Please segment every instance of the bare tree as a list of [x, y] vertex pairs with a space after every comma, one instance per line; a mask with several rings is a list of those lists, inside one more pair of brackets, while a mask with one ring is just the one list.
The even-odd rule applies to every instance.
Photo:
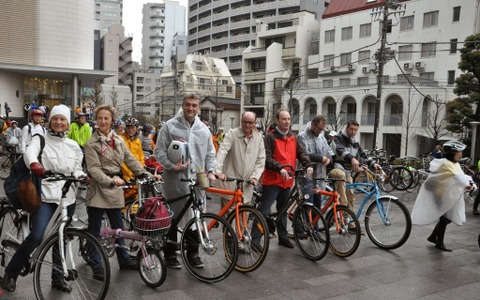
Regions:
[[114, 86], [113, 86], [111, 91], [110, 92], [110, 98], [112, 102], [112, 106], [117, 107], [118, 101], [118, 92], [116, 91]]
[[102, 91], [101, 83], [100, 81], [96, 81], [93, 86], [93, 95], [90, 96], [91, 102], [93, 102], [94, 106], [95, 107], [96, 107], [104, 102], [104, 100], [102, 96], [101, 97]]
[[435, 100], [429, 97], [428, 99], [432, 105], [432, 107], [428, 113], [427, 111], [426, 120], [426, 124], [425, 128], [427, 132], [432, 138], [431, 143], [429, 149], [433, 149], [434, 146], [437, 145], [440, 139], [441, 138], [447, 135], [447, 127], [448, 123], [444, 116], [445, 112], [446, 102], [439, 100], [436, 95]]
[[406, 128], [405, 135], [402, 135], [404, 142], [405, 140], [404, 152], [404, 156], [407, 156], [408, 150], [410, 143], [414, 139], [414, 135], [411, 131], [418, 111], [421, 107], [421, 102], [417, 100], [417, 104], [413, 107], [412, 108], [412, 103], [414, 95], [411, 94], [411, 87], [409, 90], [409, 94], [408, 99], [407, 108], [404, 107], [403, 112], [403, 118], [402, 125]]

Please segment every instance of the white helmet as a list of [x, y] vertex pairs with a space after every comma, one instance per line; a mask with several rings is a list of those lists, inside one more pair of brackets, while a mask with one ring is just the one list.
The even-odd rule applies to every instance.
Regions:
[[185, 163], [189, 157], [189, 149], [188, 144], [186, 141], [180, 140], [174, 140], [169, 146], [167, 154], [168, 158], [171, 162], [176, 164], [178, 161], [182, 160], [182, 163]]

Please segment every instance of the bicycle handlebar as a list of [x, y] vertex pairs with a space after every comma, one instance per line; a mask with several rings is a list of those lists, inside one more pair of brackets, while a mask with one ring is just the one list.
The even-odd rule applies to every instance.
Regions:
[[58, 173], [48, 170], [49, 171], [45, 171], [45, 175], [44, 175], [43, 179], [49, 181], [59, 181], [64, 180], [72, 182], [77, 182], [86, 183], [88, 182], [88, 178], [86, 174], [77, 178], [71, 175], [67, 175], [59, 173]]

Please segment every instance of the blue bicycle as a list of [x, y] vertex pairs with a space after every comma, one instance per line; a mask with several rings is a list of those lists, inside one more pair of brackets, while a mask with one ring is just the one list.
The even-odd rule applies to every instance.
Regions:
[[[366, 210], [364, 224], [368, 236], [374, 244], [383, 249], [395, 249], [403, 245], [410, 236], [412, 225], [410, 214], [407, 208], [397, 197], [389, 195], [381, 195], [377, 184], [378, 180], [373, 180], [373, 183], [363, 182], [352, 183], [346, 185], [346, 189], [353, 189], [357, 192], [365, 194], [356, 216], [359, 219], [366, 204], [373, 199]], [[363, 166], [365, 172], [367, 172], [374, 178], [380, 176], [379, 180], [382, 180], [382, 176], [383, 172], [377, 175]]]

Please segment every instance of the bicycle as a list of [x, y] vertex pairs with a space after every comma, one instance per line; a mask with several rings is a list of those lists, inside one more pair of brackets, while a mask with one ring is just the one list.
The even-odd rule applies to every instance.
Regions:
[[23, 153], [18, 153], [14, 151], [14, 148], [8, 147], [8, 150], [0, 153], [0, 179], [1, 179], [5, 180], [9, 175], [10, 174], [10, 170], [14, 163], [22, 154]]
[[[173, 199], [166, 199], [166, 203], [169, 204], [182, 200], [186, 200], [179, 214], [172, 219], [171, 229], [175, 228], [181, 235], [180, 249], [183, 262], [190, 274], [200, 281], [211, 283], [221, 281], [230, 275], [235, 268], [239, 253], [238, 244], [235, 231], [227, 221], [215, 214], [204, 212], [205, 190], [200, 188], [197, 178], [184, 178], [179, 181], [188, 183], [190, 193]], [[199, 257], [204, 265], [202, 269], [194, 266], [187, 257], [187, 251], [198, 248], [199, 252]], [[183, 230], [177, 226], [189, 208], [193, 210], [193, 218], [189, 220]], [[176, 241], [169, 240], [167, 239], [166, 243], [172, 243], [178, 246]]]
[[[267, 219], [267, 224], [272, 227], [276, 225], [276, 220], [282, 215], [286, 213], [290, 215], [292, 223], [294, 240], [301, 253], [308, 259], [314, 261], [320, 260], [325, 256], [328, 251], [328, 246], [330, 243], [330, 236], [326, 226], [328, 224], [320, 210], [308, 201], [310, 196], [307, 190], [308, 179], [304, 176], [307, 169], [295, 169], [289, 165], [285, 165], [281, 167], [285, 169], [290, 169], [293, 174], [295, 183], [290, 192], [288, 203], [278, 211], [270, 214]], [[259, 203], [258, 198], [254, 198], [254, 207], [258, 209]], [[269, 228], [269, 232], [274, 232], [274, 228]]]
[[[166, 265], [163, 256], [159, 253], [163, 246], [164, 236], [168, 231], [170, 227], [173, 213], [171, 211], [169, 216], [156, 219], [144, 219], [135, 215], [137, 214], [129, 211], [129, 215], [133, 217], [132, 227], [136, 230], [132, 231], [117, 229], [113, 229], [106, 225], [103, 226], [100, 232], [101, 242], [102, 246], [110, 250], [119, 247], [124, 247], [129, 251], [133, 250], [128, 246], [122, 246], [115, 243], [115, 239], [123, 238], [140, 243], [139, 251], [137, 251], [136, 260], [139, 267], [140, 276], [147, 286], [155, 288], [163, 284], [166, 278]], [[141, 197], [142, 188], [139, 188], [139, 199], [134, 203], [138, 204], [138, 210], [142, 207], [145, 199]], [[145, 179], [135, 181], [140, 186], [144, 184], [149, 180]], [[155, 200], [162, 201], [162, 198], [156, 196]]]
[[[219, 211], [218, 216], [223, 217], [227, 215], [226, 220], [232, 227], [236, 233], [240, 251], [235, 268], [238, 271], [246, 273], [256, 270], [264, 261], [268, 252], [269, 244], [269, 234], [267, 224], [261, 213], [251, 206], [243, 204], [243, 193], [242, 188], [244, 182], [253, 183], [239, 178], [230, 178], [226, 177], [225, 181], [234, 181], [236, 185], [235, 191], [222, 189], [213, 187], [209, 187], [205, 190], [208, 192], [222, 195], [233, 196], [231, 200]], [[261, 235], [259, 241], [253, 242], [252, 235], [252, 228], [255, 225]], [[228, 213], [229, 209], [233, 206], [234, 210]]]
[[[77, 219], [76, 215], [68, 216], [67, 207], [63, 201], [71, 185], [77, 182], [81, 183], [85, 182], [85, 178], [80, 179], [56, 173], [47, 172], [45, 180], [60, 181], [65, 181], [62, 191], [61, 203], [57, 208], [49, 222], [41, 243], [33, 252], [29, 261], [25, 265], [20, 275], [25, 276], [33, 272], [33, 278], [34, 292], [37, 299], [60, 299], [64, 298], [89, 299], [104, 299], [108, 291], [110, 282], [110, 267], [108, 258], [96, 238], [87, 232], [85, 228], [73, 227], [71, 223]], [[2, 205], [0, 219], [0, 263], [3, 276], [5, 268], [20, 245], [29, 233], [30, 227], [28, 214], [14, 208], [6, 199], [2, 199]], [[60, 273], [63, 280], [70, 284], [71, 291], [67, 293], [53, 288], [50, 284], [52, 272]], [[93, 271], [92, 267], [94, 258], [98, 260], [101, 266]]]
[[[366, 231], [368, 236], [373, 243], [379, 247], [385, 249], [395, 249], [403, 245], [407, 240], [411, 232], [412, 224], [411, 218], [407, 208], [397, 197], [388, 195], [382, 196], [380, 193], [376, 179], [373, 183], [356, 183], [346, 184], [346, 188], [354, 189], [366, 195], [359, 207], [356, 217], [360, 218], [364, 207], [374, 196], [373, 200], [367, 208], [364, 222]], [[372, 176], [378, 176], [364, 166], [362, 168]], [[378, 211], [378, 216], [374, 213]]]

